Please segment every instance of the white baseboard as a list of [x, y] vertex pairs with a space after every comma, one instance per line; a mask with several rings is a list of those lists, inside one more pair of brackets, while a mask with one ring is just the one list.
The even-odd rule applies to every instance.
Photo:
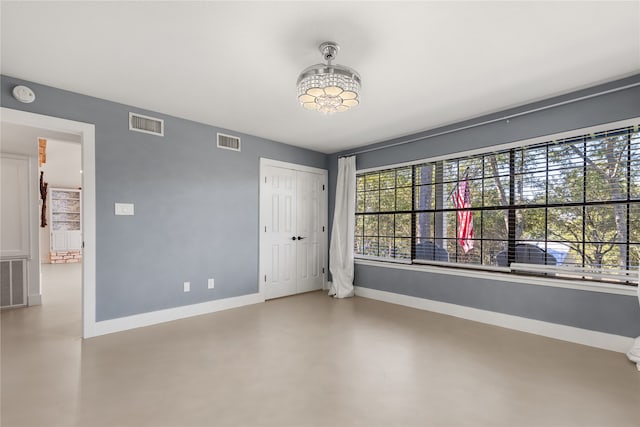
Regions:
[[552, 338], [617, 352], [625, 353], [632, 347], [634, 342], [633, 338], [584, 329], [511, 315], [459, 305], [399, 294], [356, 286], [355, 290], [356, 296], [363, 297], [452, 316], [474, 321]]
[[264, 297], [259, 293], [211, 301], [173, 308], [108, 320], [96, 322], [94, 324], [92, 330], [86, 332], [84, 338], [88, 338], [152, 325], [171, 321], [215, 312], [240, 307], [264, 302]]
[[27, 305], [30, 306], [41, 305], [42, 303], [42, 295], [40, 294], [31, 294], [33, 295], [28, 295], [27, 301]]

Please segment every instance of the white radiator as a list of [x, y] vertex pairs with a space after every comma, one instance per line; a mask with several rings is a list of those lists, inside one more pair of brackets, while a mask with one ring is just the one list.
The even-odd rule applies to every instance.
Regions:
[[12, 259], [10, 260], [4, 260], [0, 261], [0, 308], [23, 306], [27, 304], [26, 279], [26, 269], [27, 259]]

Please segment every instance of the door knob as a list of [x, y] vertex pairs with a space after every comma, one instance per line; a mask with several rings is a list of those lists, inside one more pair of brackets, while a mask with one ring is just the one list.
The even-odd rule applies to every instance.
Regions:
[[297, 240], [301, 240], [305, 238], [306, 237], [297, 236]]
[[294, 241], [296, 240], [296, 237], [294, 236], [290, 239]]

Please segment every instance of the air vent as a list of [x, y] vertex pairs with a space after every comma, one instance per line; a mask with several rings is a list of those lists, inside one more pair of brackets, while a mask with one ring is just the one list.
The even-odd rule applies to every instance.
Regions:
[[232, 150], [237, 151], [241, 151], [240, 144], [240, 138], [234, 136], [217, 133], [217, 147], [220, 148]]
[[129, 112], [129, 129], [133, 131], [141, 132], [158, 136], [164, 136], [164, 120]]

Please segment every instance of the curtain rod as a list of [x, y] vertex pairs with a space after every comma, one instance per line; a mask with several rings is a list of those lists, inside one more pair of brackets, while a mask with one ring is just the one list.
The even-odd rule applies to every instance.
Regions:
[[382, 146], [359, 150], [346, 154], [337, 157], [342, 158], [364, 153], [371, 152], [406, 144], [452, 133], [502, 121], [541, 111], [600, 96], [639, 86], [640, 82], [636, 82], [631, 84], [572, 99], [516, 113], [485, 121], [472, 124], [428, 135], [413, 138]]

